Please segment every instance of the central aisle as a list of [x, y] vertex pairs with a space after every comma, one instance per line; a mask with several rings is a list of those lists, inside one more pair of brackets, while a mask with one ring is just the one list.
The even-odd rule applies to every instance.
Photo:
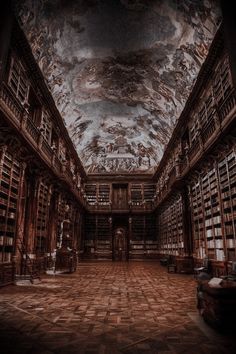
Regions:
[[0, 304], [1, 342], [5, 345], [3, 353], [33, 353], [56, 354], [83, 353], [89, 354], [96, 353], [108, 354], [123, 353], [195, 353], [233, 353], [233, 349], [230, 345], [230, 341], [218, 336], [203, 323], [196, 310], [196, 284], [192, 275], [168, 274], [166, 268], [161, 267], [158, 263], [150, 262], [111, 263], [80, 263], [77, 272], [73, 274], [52, 276], [45, 276], [41, 284], [30, 286], [10, 286], [0, 290], [1, 298]]

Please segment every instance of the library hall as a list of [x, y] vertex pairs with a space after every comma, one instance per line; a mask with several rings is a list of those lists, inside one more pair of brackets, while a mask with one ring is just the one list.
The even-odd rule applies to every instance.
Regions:
[[213, 0], [11, 0], [0, 2], [0, 354], [236, 354], [236, 12], [233, 1]]

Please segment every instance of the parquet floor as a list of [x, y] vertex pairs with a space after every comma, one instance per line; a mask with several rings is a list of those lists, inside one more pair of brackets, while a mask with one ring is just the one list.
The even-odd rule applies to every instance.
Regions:
[[141, 353], [176, 354], [180, 353], [193, 354], [223, 354], [236, 353], [236, 344], [234, 338], [218, 334], [208, 327], [199, 316], [196, 307], [196, 284], [192, 275], [168, 274], [165, 268], [156, 263], [150, 262], [111, 263], [80, 263], [76, 273], [65, 275], [45, 276], [40, 284], [29, 286], [10, 286], [0, 289], [0, 354], [12, 353], [35, 354], [68, 354], [72, 353], [91, 354]]

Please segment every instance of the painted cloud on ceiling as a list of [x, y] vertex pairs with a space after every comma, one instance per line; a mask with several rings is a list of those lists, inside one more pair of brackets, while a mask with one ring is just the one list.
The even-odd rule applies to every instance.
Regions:
[[31, 44], [33, 52], [43, 72], [59, 110], [64, 118], [67, 128], [85, 168], [89, 173], [106, 172], [152, 172], [162, 157], [164, 149], [171, 135], [174, 125], [184, 106], [200, 68], [207, 54], [210, 44], [218, 26], [220, 17], [218, 3], [212, 0], [155, 0], [82, 0], [78, 1], [60, 0], [24, 0], [16, 2], [16, 8], [24, 30]]

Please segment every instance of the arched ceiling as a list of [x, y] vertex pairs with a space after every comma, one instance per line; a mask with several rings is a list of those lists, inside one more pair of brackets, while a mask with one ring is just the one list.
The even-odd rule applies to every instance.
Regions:
[[210, 0], [40, 0], [18, 0], [15, 5], [24, 30], [31, 44], [33, 52], [43, 72], [55, 100], [56, 104], [64, 119], [71, 137], [87, 172], [143, 172], [151, 173], [162, 157], [164, 148], [168, 141], [176, 121], [184, 106], [200, 68], [206, 56], [213, 37], [219, 24], [220, 14], [218, 2]]

